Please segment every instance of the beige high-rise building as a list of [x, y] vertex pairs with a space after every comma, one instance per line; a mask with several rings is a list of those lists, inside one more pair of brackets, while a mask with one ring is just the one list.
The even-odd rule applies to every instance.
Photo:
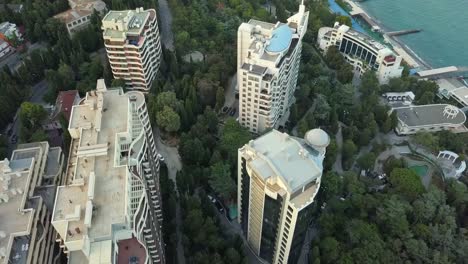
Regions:
[[53, 214], [52, 223], [59, 235], [60, 245], [68, 255], [70, 264], [81, 263], [97, 264], [122, 263], [165, 263], [161, 229], [162, 217], [159, 183], [159, 157], [157, 153], [143, 93], [134, 91], [124, 93], [123, 89], [107, 89], [103, 79], [97, 81], [97, 90], [88, 92], [78, 105], [73, 106], [68, 129], [72, 139], [65, 177], [66, 185], [58, 187]]
[[287, 263], [297, 263], [307, 230], [313, 209], [314, 201], [320, 187], [323, 168], [322, 164], [325, 156], [326, 148], [330, 141], [328, 134], [320, 129], [314, 129], [307, 132], [304, 139], [295, 137], [273, 130], [243, 146], [238, 152], [238, 220], [249, 245], [258, 256], [267, 262], [276, 264]]
[[61, 148], [57, 147], [50, 148], [47, 142], [22, 144], [12, 153], [11, 158], [0, 161], [0, 264], [14, 264], [59, 263], [61, 251], [55, 241], [56, 233], [51, 223], [56, 186], [62, 184], [63, 166], [63, 156]]
[[156, 12], [154, 9], [143, 10], [143, 8], [138, 8], [134, 10], [109, 11], [102, 21], [104, 43], [112, 70], [115, 79], [121, 79], [125, 80], [126, 88], [146, 92], [150, 91], [151, 85], [157, 74], [159, 69], [161, 57], [161, 47]]
[[309, 13], [305, 11], [305, 7], [302, 2], [298, 13], [287, 19], [287, 23], [278, 22], [274, 24], [252, 19], [247, 23], [242, 23], [238, 30], [237, 73], [237, 79], [239, 94], [239, 123], [254, 133], [260, 133], [271, 128], [278, 128], [280, 124], [285, 122], [289, 115], [289, 109], [294, 101], [294, 93], [296, 89], [302, 46], [302, 39], [307, 30], [308, 17]]

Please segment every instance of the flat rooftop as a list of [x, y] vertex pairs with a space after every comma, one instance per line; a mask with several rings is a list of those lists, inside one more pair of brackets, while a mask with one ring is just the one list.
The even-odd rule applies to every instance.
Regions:
[[134, 35], [139, 35], [149, 19], [151, 19], [156, 15], [155, 10], [151, 9], [147, 10], [143, 10], [142, 8], [138, 8], [135, 10], [109, 11], [104, 17], [102, 21], [103, 22], [102, 27], [104, 31], [104, 37], [117, 38], [123, 37], [127, 34]]
[[[97, 117], [98, 108], [95, 106], [98, 101], [96, 93], [88, 92], [86, 99], [79, 104], [73, 107], [70, 123], [70, 128], [81, 128], [81, 135], [79, 139], [73, 139], [67, 173], [67, 180], [78, 181], [82, 179], [85, 184], [81, 186], [59, 186], [57, 194], [53, 221], [65, 220], [66, 215], [73, 214], [76, 206], [80, 206], [81, 211], [85, 210], [88, 198], [89, 178], [93, 171], [95, 176], [93, 207], [97, 210], [93, 213], [92, 226], [87, 233], [90, 239], [111, 236], [111, 224], [125, 222], [125, 192], [126, 166], [114, 167], [116, 133], [127, 132], [128, 97], [119, 90], [109, 90], [104, 94], [103, 103], [102, 119]], [[66, 240], [82, 239], [82, 235], [87, 232], [84, 225], [84, 213], [82, 212], [79, 221], [70, 221], [68, 229], [72, 234]], [[91, 157], [79, 156], [77, 150], [96, 149], [107, 148], [106, 155]], [[100, 119], [101, 132], [95, 131]], [[89, 105], [95, 105], [93, 110]]]
[[259, 155], [251, 161], [251, 167], [265, 180], [271, 177], [279, 176], [288, 188], [291, 193], [297, 191], [307, 184], [319, 178], [322, 174], [322, 162], [318, 156], [319, 153], [307, 145], [303, 139], [292, 137], [284, 133], [273, 130], [268, 133], [250, 142], [249, 147], [255, 149]]
[[[10, 253], [14, 237], [21, 236], [29, 234], [33, 215], [31, 211], [24, 211], [32, 172], [31, 170], [33, 163], [33, 158], [26, 158], [24, 159], [20, 159], [8, 161], [0, 161], [0, 184], [2, 189], [0, 189], [0, 231], [4, 233], [5, 237], [3, 239], [0, 235], [0, 249], [4, 249], [7, 255]], [[3, 264], [8, 262], [5, 262], [0, 258]], [[11, 169], [10, 173], [5, 171]], [[3, 189], [8, 188], [7, 191]], [[6, 197], [8, 201], [5, 200]]]
[[[73, 106], [69, 128], [70, 132], [75, 131], [80, 131], [78, 137], [73, 139], [71, 143], [70, 154], [66, 176], [68, 185], [58, 187], [53, 218], [53, 222], [65, 221], [69, 224], [64, 232], [60, 234], [66, 242], [78, 240], [82, 240], [85, 233], [93, 241], [104, 239], [110, 239], [112, 234], [112, 225], [126, 223], [126, 185], [128, 174], [127, 164], [121, 165], [117, 161], [121, 159], [117, 143], [128, 136], [129, 126], [129, 114], [130, 98], [134, 98], [139, 106], [144, 100], [144, 96], [140, 93], [134, 92], [123, 93], [122, 89], [99, 90], [99, 79], [98, 81], [98, 91], [90, 91], [78, 105]], [[85, 227], [85, 213], [89, 198], [90, 183], [94, 177], [91, 227]], [[75, 215], [78, 210], [78, 217], [69, 217]], [[78, 259], [71, 263], [80, 263]], [[75, 257], [81, 254], [74, 254]]]
[[[446, 104], [433, 104], [431, 105], [411, 106], [394, 108], [393, 110], [396, 111], [398, 118], [408, 126], [419, 126], [442, 125], [461, 125], [466, 121], [466, 117], [464, 113], [456, 107]], [[451, 117], [444, 112], [447, 107], [451, 107], [454, 111], [453, 117]]]
[[67, 24], [74, 21], [86, 16], [90, 15], [94, 12], [92, 10], [76, 9], [70, 9], [66, 11], [65, 11], [54, 16], [54, 18], [61, 20], [63, 23], [67, 23]]

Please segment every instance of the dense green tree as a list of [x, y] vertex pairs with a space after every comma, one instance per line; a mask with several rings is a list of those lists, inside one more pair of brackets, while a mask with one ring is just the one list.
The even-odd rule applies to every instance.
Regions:
[[220, 147], [224, 152], [227, 156], [231, 163], [231, 164], [235, 164], [237, 161], [237, 153], [238, 149], [248, 142], [251, 138], [251, 136], [247, 129], [243, 127], [237, 122], [232, 118], [228, 118], [225, 123], [223, 128], [221, 132]]
[[221, 162], [219, 162], [211, 166], [211, 171], [209, 179], [209, 183], [211, 187], [217, 193], [223, 198], [227, 200], [230, 199], [236, 190], [236, 185], [230, 175], [230, 170], [229, 165], [225, 164]]
[[366, 170], [372, 169], [374, 167], [375, 159], [376, 161], [376, 156], [373, 152], [369, 152], [367, 153], [362, 155], [357, 159], [357, 163], [360, 168]]
[[419, 176], [413, 171], [409, 169], [399, 168], [394, 168], [390, 174], [389, 180], [392, 185], [392, 187], [395, 192], [405, 196], [412, 201], [424, 192], [424, 187]]
[[163, 110], [158, 112], [156, 116], [157, 123], [159, 126], [161, 128], [168, 132], [175, 132], [179, 130], [180, 126], [180, 118], [178, 114], [171, 108], [168, 106], [164, 106]]

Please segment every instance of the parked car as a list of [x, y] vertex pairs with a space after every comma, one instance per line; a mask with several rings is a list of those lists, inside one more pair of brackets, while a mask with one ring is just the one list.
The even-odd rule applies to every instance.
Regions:
[[228, 112], [229, 107], [228, 106], [224, 106], [222, 109], [222, 113], [225, 114]]
[[212, 203], [215, 204], [216, 203], [216, 199], [212, 196], [211, 195], [207, 195], [207, 196]]
[[229, 113], [230, 116], [234, 116], [235, 112], [236, 114], [236, 110], [237, 109], [233, 108], [232, 109]]
[[218, 200], [216, 200], [215, 203], [216, 208], [217, 208], [220, 213], [224, 213], [224, 207], [220, 201]]

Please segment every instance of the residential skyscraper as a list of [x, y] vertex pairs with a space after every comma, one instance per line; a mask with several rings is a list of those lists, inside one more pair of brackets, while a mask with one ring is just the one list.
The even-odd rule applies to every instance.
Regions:
[[51, 224], [55, 192], [58, 185], [62, 184], [63, 166], [63, 155], [60, 147], [50, 148], [47, 142], [22, 144], [12, 153], [11, 158], [0, 161], [0, 264], [14, 264], [59, 263], [61, 250], [55, 241], [56, 233]]
[[309, 223], [315, 198], [320, 186], [323, 168], [322, 164], [330, 139], [326, 132], [320, 129], [314, 129], [307, 132], [304, 139], [295, 137], [273, 130], [247, 144], [238, 150], [238, 220], [250, 246], [257, 255], [268, 262], [276, 264], [287, 263], [297, 263]]
[[127, 263], [131, 261], [138, 263], [165, 263], [161, 230], [162, 216], [159, 183], [159, 160], [143, 94], [135, 91], [124, 93], [122, 89], [107, 89], [103, 79], [97, 81], [97, 90], [88, 92], [78, 105], [73, 106], [68, 130], [72, 138], [66, 174], [66, 185], [58, 187], [52, 222], [60, 237], [60, 245], [68, 255], [70, 263]]
[[152, 82], [155, 78], [160, 65], [161, 55], [161, 47], [156, 12], [154, 9], [143, 10], [143, 8], [138, 8], [134, 10], [109, 11], [102, 21], [104, 43], [112, 70], [115, 79], [124, 79], [127, 88], [144, 92], [149, 92]]
[[274, 24], [252, 19], [247, 23], [242, 23], [238, 30], [237, 73], [237, 79], [239, 94], [239, 123], [248, 128], [251, 132], [260, 133], [270, 128], [278, 128], [280, 121], [286, 120], [289, 115], [289, 108], [294, 101], [294, 93], [296, 89], [302, 46], [302, 39], [307, 30], [308, 17], [309, 13], [305, 11], [303, 3], [299, 6], [299, 12], [287, 19], [287, 23], [278, 22]]

